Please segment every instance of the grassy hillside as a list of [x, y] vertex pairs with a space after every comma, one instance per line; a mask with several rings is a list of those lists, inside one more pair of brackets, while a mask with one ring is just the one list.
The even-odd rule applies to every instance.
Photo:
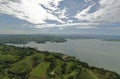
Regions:
[[80, 61], [74, 57], [61, 54], [57, 53], [55, 53], [44, 51], [39, 51], [33, 48], [24, 48], [16, 47], [12, 46], [0, 45], [0, 79], [120, 79], [120, 77], [117, 73], [102, 69], [94, 67], [91, 67], [86, 63]]

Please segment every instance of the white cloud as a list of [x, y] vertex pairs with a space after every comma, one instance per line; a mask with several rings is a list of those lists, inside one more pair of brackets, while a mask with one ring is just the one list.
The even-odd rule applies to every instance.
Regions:
[[[36, 28], [53, 27], [59, 27], [59, 28], [67, 26], [74, 26], [82, 28], [87, 28], [92, 26], [96, 26], [104, 22], [120, 22], [120, 0], [99, 0], [99, 5], [100, 5], [99, 9], [92, 13], [89, 13], [90, 10], [97, 5], [93, 0], [83, 0], [85, 1], [85, 5], [84, 3], [83, 6], [88, 4], [90, 5], [86, 8], [82, 10], [81, 8], [80, 11], [75, 11], [78, 12], [73, 19], [69, 18], [68, 14], [67, 16], [68, 11], [70, 11], [68, 7], [67, 9], [65, 4], [63, 10], [62, 8], [61, 10], [59, 6], [61, 1], [65, 1], [63, 0], [0, 0], [0, 13], [12, 15], [13, 16], [20, 19], [25, 20], [33, 24], [34, 25], [36, 25]], [[54, 21], [58, 23], [47, 23], [48, 20], [55, 22]], [[76, 21], [75, 20], [76, 17], [79, 21], [80, 22]], [[73, 16], [75, 15], [71, 15], [69, 16]], [[75, 7], [73, 6], [72, 6], [73, 8]], [[85, 22], [86, 21], [88, 22]], [[84, 23], [81, 23], [82, 22]]]
[[41, 28], [48, 27], [46, 28], [56, 27], [61, 28], [70, 27], [74, 27], [72, 26], [79, 28], [83, 28], [87, 29], [90, 28], [94, 28], [98, 25], [100, 24], [98, 23], [94, 23], [88, 22], [86, 23], [69, 23], [65, 24], [67, 23], [63, 24], [48, 24], [40, 25], [36, 25], [35, 29], [36, 28]]
[[89, 13], [87, 12], [91, 9], [92, 5], [85, 9], [81, 12], [80, 12], [77, 14], [76, 14], [75, 18], [77, 18], [81, 20], [94, 21], [110, 22], [120, 22], [120, 0], [101, 0], [99, 1], [100, 7], [98, 11], [97, 9], [97, 11], [93, 13]]
[[[30, 22], [30, 23], [37, 24], [42, 23], [40, 24], [44, 23], [42, 24], [46, 23], [45, 20], [54, 20], [59, 22], [60, 23], [64, 23], [64, 21], [63, 21], [53, 14], [49, 13], [48, 10], [45, 9], [41, 6], [43, 5], [47, 8], [51, 10], [52, 11], [58, 10], [60, 9], [56, 7], [58, 6], [60, 1], [63, 1], [61, 0], [43, 0], [45, 1], [41, 0], [20, 0], [20, 2], [13, 2], [9, 0], [1, 0], [0, 3], [1, 7], [0, 5], [0, 12], [7, 14], [13, 15], [14, 16], [20, 19], [23, 19]], [[6, 4], [3, 4], [3, 2], [5, 3], [6, 1]]]
[[68, 18], [66, 15], [67, 9], [65, 7], [64, 9], [59, 11], [60, 12], [56, 12], [59, 16], [59, 18], [63, 19], [61, 18], [65, 19], [63, 18]]
[[76, 16], [75, 14], [75, 18], [82, 20], [88, 20], [89, 15], [88, 17], [89, 13], [87, 12], [90, 10], [93, 5], [91, 5], [85, 9], [79, 13], [78, 12]]
[[93, 0], [84, 0], [86, 3], [93, 2]]

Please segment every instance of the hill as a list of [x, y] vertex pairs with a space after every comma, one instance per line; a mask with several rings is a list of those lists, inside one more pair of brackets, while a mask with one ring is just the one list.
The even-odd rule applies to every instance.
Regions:
[[0, 45], [0, 79], [120, 79], [120, 77], [117, 73], [100, 68], [95, 67], [91, 67], [86, 63], [80, 61], [74, 57], [62, 54], [52, 52], [44, 51], [39, 51], [33, 48], [26, 47], [28, 48], [23, 47], [19, 47], [3, 45]]

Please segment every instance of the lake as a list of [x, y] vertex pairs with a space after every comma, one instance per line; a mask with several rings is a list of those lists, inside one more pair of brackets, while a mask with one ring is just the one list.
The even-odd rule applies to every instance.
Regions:
[[34, 42], [30, 42], [27, 44], [13, 44], [16, 46], [24, 47], [22, 46], [29, 47], [35, 47], [39, 49], [40, 50], [44, 50], [45, 52], [45, 50], [53, 52], [58, 52], [69, 55], [74, 56], [80, 59], [80, 61], [82, 61], [86, 62], [90, 65], [92, 66], [96, 66], [100, 68], [103, 68], [118, 72], [119, 74], [120, 72], [120, 42], [104, 41], [102, 41], [98, 39], [76, 39], [70, 40], [72, 39], [67, 39], [67, 42], [61, 43], [54, 43], [48, 42], [44, 44], [38, 44]]

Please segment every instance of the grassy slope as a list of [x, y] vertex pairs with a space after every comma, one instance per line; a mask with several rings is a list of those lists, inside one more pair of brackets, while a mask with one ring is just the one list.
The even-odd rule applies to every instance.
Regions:
[[[120, 79], [119, 75], [115, 74], [117, 73], [112, 72], [97, 68], [93, 68], [89, 66], [85, 63], [81, 62], [77, 60], [72, 57], [68, 56], [69, 59], [65, 60], [63, 58], [64, 55], [55, 53], [51, 53], [42, 51], [38, 51], [34, 49], [30, 48], [20, 48], [12, 46], [8, 46], [0, 45], [0, 71], [0, 79], [52, 79], [50, 78], [59, 79]], [[23, 55], [24, 53], [24, 57]]]
[[80, 76], [80, 79], [99, 79], [93, 72], [85, 68], [86, 69], [82, 69]]
[[47, 72], [48, 74], [47, 70], [49, 67], [50, 63], [48, 62], [41, 62], [40, 64], [31, 71], [29, 75], [30, 75], [29, 79], [39, 78], [37, 79], [42, 78], [48, 79], [46, 78], [48, 78], [47, 75], [48, 75]]

